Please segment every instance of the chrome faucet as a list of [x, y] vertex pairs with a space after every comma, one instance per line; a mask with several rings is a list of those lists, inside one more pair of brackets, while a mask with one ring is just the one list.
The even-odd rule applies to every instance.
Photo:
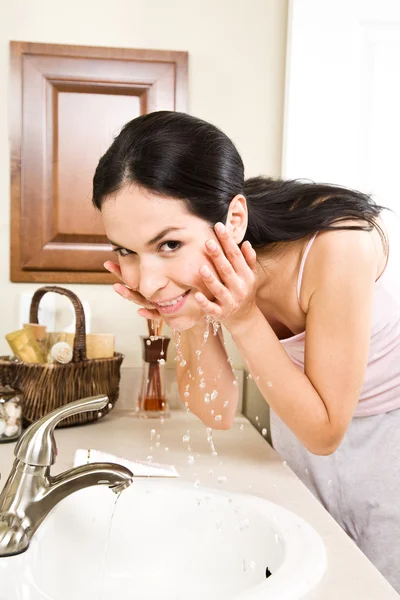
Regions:
[[14, 452], [16, 458], [8, 478], [0, 495], [0, 557], [15, 555], [24, 552], [28, 548], [33, 535], [50, 511], [63, 499], [72, 493], [86, 487], [96, 485], [106, 485], [117, 494], [130, 485], [133, 479], [133, 473], [124, 466], [110, 463], [92, 463], [74, 468], [52, 477], [49, 468], [55, 463], [57, 452], [54, 430], [58, 422], [73, 414], [104, 408], [109, 401], [107, 396], [101, 395], [77, 400], [53, 411], [43, 417], [28, 428], [17, 443]]

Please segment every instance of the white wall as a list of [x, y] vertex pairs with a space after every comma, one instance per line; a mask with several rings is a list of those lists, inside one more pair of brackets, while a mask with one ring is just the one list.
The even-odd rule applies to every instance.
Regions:
[[[248, 176], [263, 173], [280, 176], [282, 133], [287, 8], [287, 0], [112, 0], [3, 0], [0, 4], [0, 302], [0, 353], [9, 353], [4, 334], [18, 327], [18, 305], [20, 292], [33, 290], [40, 286], [32, 284], [12, 284], [9, 279], [9, 159], [7, 99], [8, 73], [8, 45], [10, 40], [84, 45], [182, 50], [189, 51], [189, 112], [217, 124], [235, 141], [246, 165]], [[138, 336], [147, 331], [145, 321], [136, 315], [135, 306], [119, 299], [109, 286], [99, 285], [67, 285], [90, 302], [92, 313], [92, 332], [115, 332], [117, 349], [125, 353], [125, 366], [140, 365], [140, 347]], [[242, 366], [241, 359], [229, 340], [230, 353], [237, 368]]]

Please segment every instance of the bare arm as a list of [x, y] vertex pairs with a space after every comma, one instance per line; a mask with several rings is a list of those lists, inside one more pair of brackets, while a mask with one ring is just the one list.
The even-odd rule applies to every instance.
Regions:
[[305, 355], [305, 369], [304, 373], [292, 362], [265, 318], [257, 308], [246, 321], [236, 324], [231, 330], [232, 336], [263, 396], [271, 407], [311, 452], [323, 455], [332, 453], [342, 441], [355, 410], [365, 376], [369, 347], [374, 289], [378, 260], [372, 240], [365, 232], [351, 232], [346, 231], [324, 234], [319, 239], [318, 258], [313, 267], [313, 272], [308, 275], [311, 291], [307, 304]]

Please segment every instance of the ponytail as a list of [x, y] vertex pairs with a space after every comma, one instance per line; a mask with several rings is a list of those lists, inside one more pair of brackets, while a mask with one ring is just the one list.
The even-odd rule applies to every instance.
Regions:
[[[370, 196], [354, 190], [329, 184], [318, 184], [304, 180], [282, 180], [263, 177], [253, 177], [244, 182], [244, 193], [248, 207], [248, 227], [243, 242], [247, 240], [256, 248], [283, 241], [294, 241], [321, 231], [336, 229], [352, 229], [369, 231], [374, 227], [380, 230], [376, 220], [383, 208], [375, 203]], [[359, 225], [341, 225], [340, 222], [349, 220], [359, 221]]]

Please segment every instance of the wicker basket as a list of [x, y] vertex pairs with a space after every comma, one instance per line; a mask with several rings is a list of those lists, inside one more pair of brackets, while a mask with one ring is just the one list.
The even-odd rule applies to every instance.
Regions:
[[85, 317], [82, 305], [78, 297], [70, 290], [57, 286], [46, 286], [39, 289], [34, 293], [30, 309], [30, 323], [38, 323], [38, 309], [41, 298], [48, 292], [54, 292], [68, 297], [74, 305], [76, 316], [76, 332], [74, 340], [73, 355], [72, 361], [67, 364], [40, 364], [12, 361], [6, 356], [0, 357], [0, 379], [3, 384], [7, 383], [21, 389], [24, 396], [23, 417], [25, 426], [30, 424], [55, 409], [72, 401], [85, 397], [103, 394], [109, 396], [109, 405], [99, 413], [91, 411], [70, 416], [60, 422], [60, 427], [83, 424], [95, 421], [107, 414], [113, 407], [118, 398], [119, 391], [120, 369], [124, 356], [120, 353], [114, 353], [113, 358], [93, 359], [86, 359], [86, 340]]

